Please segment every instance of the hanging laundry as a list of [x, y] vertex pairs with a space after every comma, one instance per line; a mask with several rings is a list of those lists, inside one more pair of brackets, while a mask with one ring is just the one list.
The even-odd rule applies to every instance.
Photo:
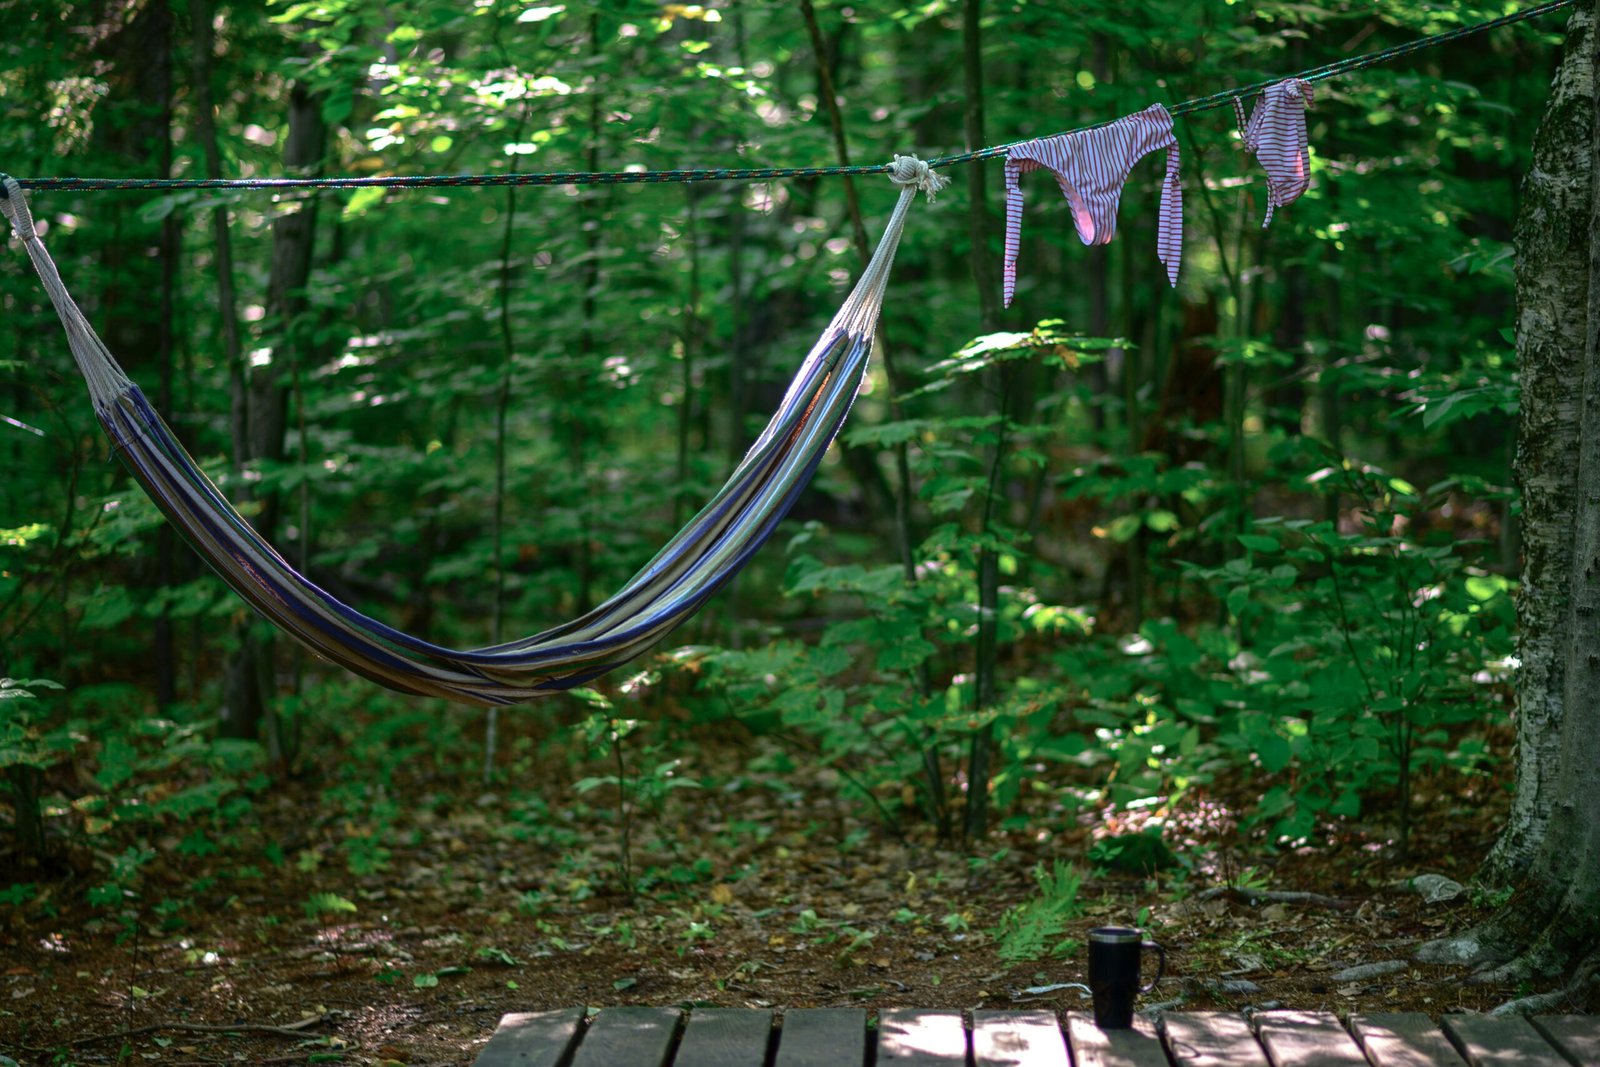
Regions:
[[1314, 104], [1314, 87], [1301, 79], [1287, 79], [1264, 89], [1247, 121], [1242, 101], [1235, 97], [1233, 104], [1245, 147], [1256, 155], [1268, 175], [1268, 199], [1263, 229], [1270, 225], [1276, 208], [1291, 203], [1307, 190], [1310, 177], [1310, 162], [1305, 111]]
[[1166, 173], [1161, 195], [1157, 240], [1159, 260], [1166, 265], [1170, 284], [1176, 285], [1181, 255], [1182, 233], [1182, 197], [1179, 179], [1180, 155], [1170, 113], [1158, 104], [1102, 127], [1032, 140], [1009, 148], [1005, 162], [1006, 218], [1003, 285], [1004, 304], [1009, 308], [1014, 295], [1023, 199], [1019, 181], [1021, 174], [1041, 168], [1052, 170], [1071, 208], [1077, 233], [1085, 245], [1104, 245], [1114, 237], [1121, 190], [1135, 164], [1146, 154], [1164, 148], [1168, 150]]

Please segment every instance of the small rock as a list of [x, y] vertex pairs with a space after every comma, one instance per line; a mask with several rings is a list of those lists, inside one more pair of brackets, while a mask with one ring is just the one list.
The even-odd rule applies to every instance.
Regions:
[[1469, 964], [1478, 959], [1481, 953], [1481, 944], [1475, 936], [1468, 934], [1455, 937], [1445, 938], [1425, 943], [1416, 952], [1415, 957], [1418, 961], [1431, 964], [1462, 965]]
[[1260, 992], [1262, 988], [1252, 981], [1245, 979], [1229, 979], [1217, 982], [1217, 987], [1220, 992], [1232, 994], [1250, 994]]
[[1403, 960], [1388, 960], [1350, 967], [1331, 975], [1330, 980], [1338, 982], [1352, 982], [1372, 979], [1404, 970], [1407, 965]]
[[1409, 880], [1409, 887], [1421, 895], [1426, 903], [1442, 903], [1458, 898], [1465, 892], [1464, 887], [1459, 883], [1445, 876], [1437, 874], [1423, 874]]

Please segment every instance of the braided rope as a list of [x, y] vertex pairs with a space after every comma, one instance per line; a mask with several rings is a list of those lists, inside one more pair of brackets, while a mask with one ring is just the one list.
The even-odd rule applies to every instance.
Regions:
[[[223, 179], [219, 178], [158, 179], [55, 177], [20, 179], [15, 183], [25, 190], [83, 190], [290, 189], [429, 188], [688, 183], [895, 173], [897, 162], [885, 164], [813, 167], [723, 168], [702, 169], [440, 175]], [[1572, 6], [1577, 0], [1552, 0], [1514, 13], [1324, 65], [1286, 77], [1312, 82], [1324, 80]], [[1167, 109], [1174, 116], [1211, 110], [1253, 95], [1284, 78], [1276, 78], [1177, 103]], [[928, 160], [925, 167], [935, 169], [999, 157], [1022, 140]], [[1063, 132], [1076, 133], [1108, 124], [1098, 123]]]

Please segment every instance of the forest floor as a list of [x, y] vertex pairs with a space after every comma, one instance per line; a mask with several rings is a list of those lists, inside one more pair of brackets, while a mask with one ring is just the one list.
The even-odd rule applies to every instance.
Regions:
[[[138, 1060], [164, 1064], [321, 1063], [436, 1065], [471, 1063], [504, 1013], [581, 1005], [666, 1005], [1084, 1009], [1079, 990], [1041, 988], [1084, 980], [1084, 952], [1069, 942], [1060, 958], [1008, 963], [993, 931], [1009, 907], [1038, 896], [1033, 868], [1067, 860], [1087, 875], [1063, 936], [1079, 941], [1092, 925], [1139, 924], [1168, 949], [1168, 976], [1146, 1002], [1204, 1009], [1455, 1012], [1487, 1009], [1530, 990], [1469, 984], [1463, 971], [1411, 964], [1412, 947], [1487, 915], [1489, 903], [1469, 892], [1432, 904], [1406, 883], [1427, 872], [1467, 883], [1505, 814], [1503, 782], [1453, 779], [1454, 795], [1421, 793], [1409, 858], [1397, 859], [1389, 827], [1347, 824], [1317, 847], [1273, 852], [1243, 846], [1226, 797], [1196, 794], [1131, 815], [1082, 810], [1048, 830], [998, 830], [975, 856], [916, 826], [897, 837], [841, 793], [833, 773], [793, 770], [766, 778], [724, 777], [725, 789], [672, 789], [630, 818], [630, 872], [642, 889], [630, 902], [618, 870], [623, 848], [613, 786], [576, 782], [574, 768], [523, 761], [516, 776], [487, 791], [466, 773], [449, 780], [417, 759], [400, 767], [387, 789], [395, 804], [381, 835], [331, 802], [330, 782], [308, 773], [258, 793], [251, 817], [207, 846], [183, 845], [181, 827], [157, 841], [122, 912], [88, 905], [86, 889], [105, 877], [91, 838], [76, 837], [58, 878], [41, 873], [33, 899], [0, 911], [0, 1049], [24, 1066]], [[1133, 830], [1156, 817], [1185, 866], [1150, 876], [1096, 870], [1088, 851], [1105, 835]], [[1334, 900], [1305, 903], [1255, 893], [1315, 893]], [[752, 753], [747, 740], [735, 758], [746, 765], [781, 753]], [[1381, 973], [1353, 978], [1346, 969], [1376, 964]], [[714, 743], [690, 762], [719, 762]], [[1600, 1010], [1597, 994], [1569, 1010]]]

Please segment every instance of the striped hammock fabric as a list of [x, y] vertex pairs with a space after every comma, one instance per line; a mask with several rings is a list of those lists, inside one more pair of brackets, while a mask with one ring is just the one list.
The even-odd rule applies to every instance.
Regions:
[[7, 176], [0, 208], [12, 222], [57, 312], [103, 428], [132, 474], [168, 519], [235, 592], [285, 633], [334, 663], [393, 690], [486, 706], [510, 705], [584, 684], [647, 651], [688, 618], [744, 565], [771, 535], [809, 481], [850, 409], [866, 368], [888, 275], [909, 206], [919, 187], [932, 194], [945, 181], [912, 157], [898, 157], [890, 172], [902, 192], [864, 274], [801, 364], [772, 420], [717, 494], [657, 555], [608, 600], [576, 620], [514, 642], [467, 650], [452, 650], [399, 631], [342, 602], [297, 571], [257, 533], [198, 466], [138, 387], [125, 375], [72, 299], [37, 233], [20, 186]]

